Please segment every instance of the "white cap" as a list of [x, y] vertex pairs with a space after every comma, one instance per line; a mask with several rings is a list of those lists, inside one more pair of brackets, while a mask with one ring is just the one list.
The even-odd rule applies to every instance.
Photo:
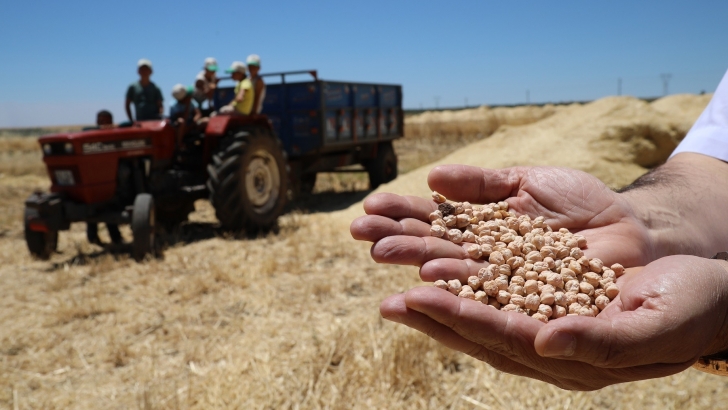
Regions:
[[147, 66], [151, 69], [152, 68], [152, 64], [150, 60], [143, 58], [139, 60], [137, 64], [138, 68], [140, 68], [143, 66]]
[[260, 63], [261, 61], [260, 57], [256, 54], [252, 54], [247, 57], [246, 63], [249, 65], [260, 67]]
[[212, 57], [209, 57], [204, 60], [204, 63], [203, 68], [204, 68], [211, 71], [217, 71], [218, 67], [218, 64], [216, 59]]
[[177, 84], [173, 87], [172, 91], [172, 95], [175, 99], [180, 100], [184, 99], [188, 94], [190, 91], [188, 87], [182, 84]]
[[246, 73], [247, 68], [245, 64], [239, 61], [236, 61], [231, 64], [230, 68], [226, 70], [226, 73], [232, 73], [237, 72], [242, 73]]

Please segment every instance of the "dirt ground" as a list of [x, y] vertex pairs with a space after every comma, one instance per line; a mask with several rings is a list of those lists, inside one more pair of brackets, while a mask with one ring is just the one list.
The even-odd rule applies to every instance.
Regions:
[[[351, 240], [347, 225], [362, 212], [361, 201], [369, 192], [367, 178], [360, 174], [320, 174], [314, 194], [295, 205], [280, 221], [280, 232], [256, 239], [235, 239], [219, 234], [210, 204], [200, 200], [178, 243], [166, 250], [164, 259], [135, 263], [124, 254], [112, 254], [86, 242], [81, 223], [60, 235], [59, 252], [48, 262], [32, 261], [25, 247], [21, 223], [23, 199], [35, 189], [48, 189], [36, 142], [28, 136], [7, 135], [0, 137], [0, 383], [0, 407], [11, 409], [204, 409], [223, 408], [246, 409], [597, 409], [715, 409], [728, 399], [728, 380], [691, 370], [666, 378], [613, 386], [594, 392], [567, 392], [544, 383], [503, 374], [482, 363], [438, 345], [423, 335], [379, 318], [378, 303], [388, 295], [420, 284], [416, 268], [378, 265], [369, 258], [369, 245]], [[436, 112], [407, 119], [407, 136], [394, 146], [400, 155], [400, 177], [378, 191], [426, 195], [425, 175], [434, 163], [454, 162], [493, 167], [516, 165], [560, 165], [585, 169], [616, 188], [663, 161], [707, 103], [709, 96], [673, 96], [650, 104], [629, 97], [607, 98], [590, 104], [555, 108], [522, 107], [518, 113], [476, 108], [463, 119]]]

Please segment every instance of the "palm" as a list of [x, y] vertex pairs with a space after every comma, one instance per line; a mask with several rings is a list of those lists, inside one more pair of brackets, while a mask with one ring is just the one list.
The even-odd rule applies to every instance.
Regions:
[[642, 266], [652, 259], [648, 245], [647, 229], [636, 220], [628, 203], [618, 194], [612, 191], [596, 178], [586, 173], [570, 169], [547, 167], [536, 167], [514, 171], [521, 175], [517, 191], [508, 201], [513, 210], [521, 214], [528, 214], [532, 216], [545, 216], [548, 224], [555, 228], [563, 227], [579, 232], [587, 238], [589, 246], [586, 254], [591, 257], [599, 257], [607, 263], [620, 263], [630, 266]]

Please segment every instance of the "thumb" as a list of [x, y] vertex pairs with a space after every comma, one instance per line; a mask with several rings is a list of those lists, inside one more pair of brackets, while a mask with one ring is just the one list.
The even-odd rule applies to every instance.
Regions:
[[479, 204], [501, 201], [515, 195], [520, 185], [524, 168], [489, 169], [464, 165], [441, 165], [432, 169], [428, 176], [428, 184], [430, 188], [441, 193], [450, 199], [460, 201], [467, 201]]
[[629, 315], [625, 317], [599, 318], [576, 316], [568, 316], [549, 323], [541, 328], [537, 334], [534, 343], [535, 350], [540, 356], [584, 362], [600, 368], [620, 368], [659, 363], [679, 363], [695, 361], [693, 355], [686, 349], [676, 349], [675, 336], [664, 332], [664, 324], [649, 311], [641, 315]]

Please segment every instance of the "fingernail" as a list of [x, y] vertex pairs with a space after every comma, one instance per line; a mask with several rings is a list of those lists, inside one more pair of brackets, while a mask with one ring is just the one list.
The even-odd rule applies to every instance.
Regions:
[[557, 331], [551, 336], [546, 345], [544, 351], [544, 357], [568, 357], [574, 354], [576, 346], [576, 340], [571, 334], [564, 332]]

